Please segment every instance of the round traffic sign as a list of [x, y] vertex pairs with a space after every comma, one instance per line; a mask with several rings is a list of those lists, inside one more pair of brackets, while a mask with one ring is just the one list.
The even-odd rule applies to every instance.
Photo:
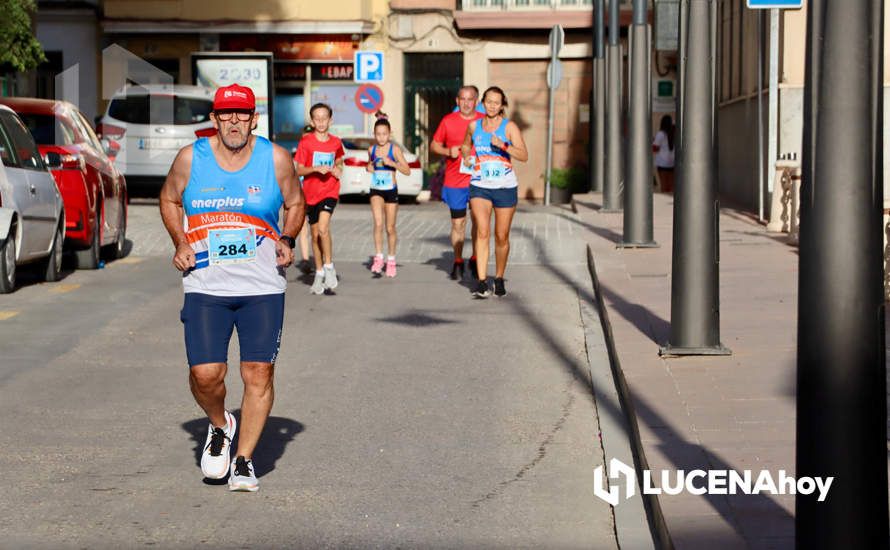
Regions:
[[365, 113], [373, 113], [380, 109], [383, 103], [383, 92], [379, 87], [373, 84], [363, 84], [357, 89], [355, 96], [355, 102], [359, 110]]

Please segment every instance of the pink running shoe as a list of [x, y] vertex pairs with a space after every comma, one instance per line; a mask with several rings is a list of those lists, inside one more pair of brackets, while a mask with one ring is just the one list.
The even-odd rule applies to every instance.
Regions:
[[382, 256], [375, 256], [372, 263], [371, 268], [371, 273], [378, 274], [382, 273], [384, 266], [384, 260]]
[[387, 260], [386, 264], [385, 273], [386, 277], [395, 277], [397, 273], [396, 264], [395, 259], [391, 260]]

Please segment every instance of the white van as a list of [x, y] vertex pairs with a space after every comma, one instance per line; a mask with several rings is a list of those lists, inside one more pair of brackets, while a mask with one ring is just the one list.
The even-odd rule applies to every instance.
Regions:
[[98, 136], [107, 141], [106, 150], [115, 151], [114, 164], [125, 175], [128, 185], [159, 190], [179, 149], [193, 142], [202, 135], [209, 135], [213, 127], [210, 117], [213, 105], [214, 92], [204, 87], [183, 85], [132, 85], [124, 88], [114, 95], [97, 129]]

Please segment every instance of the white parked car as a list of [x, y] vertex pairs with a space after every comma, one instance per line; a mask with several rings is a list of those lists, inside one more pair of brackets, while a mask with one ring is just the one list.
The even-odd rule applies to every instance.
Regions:
[[[340, 179], [340, 195], [369, 194], [371, 181], [371, 175], [366, 168], [369, 161], [368, 149], [377, 142], [372, 136], [341, 136], [345, 152], [343, 173]], [[421, 192], [423, 181], [423, 174], [419, 160], [416, 155], [397, 142], [393, 142], [395, 146], [401, 149], [411, 169], [409, 176], [396, 172], [396, 184], [400, 196], [416, 197]]]
[[65, 227], [63, 201], [54, 179], [40, 155], [36, 144], [31, 134], [16, 114], [8, 107], [0, 105], [0, 189], [0, 293], [10, 293], [15, 289], [17, 265], [40, 262], [45, 281], [55, 281], [60, 278]]
[[159, 190], [179, 149], [195, 141], [197, 136], [212, 134], [213, 125], [210, 119], [213, 103], [213, 91], [199, 86], [177, 85], [126, 86], [114, 95], [97, 129], [99, 136], [108, 143], [110, 149], [117, 149], [114, 161], [116, 167], [125, 175], [128, 185]]

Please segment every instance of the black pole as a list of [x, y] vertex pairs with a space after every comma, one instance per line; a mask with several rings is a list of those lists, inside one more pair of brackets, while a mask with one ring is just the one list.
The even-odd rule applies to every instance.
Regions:
[[[689, 0], [680, 0], [679, 19], [678, 25], [679, 31], [678, 71], [677, 88], [677, 100], [675, 130], [675, 152], [681, 148], [683, 113], [683, 97], [685, 89], [686, 51], [688, 28], [688, 4]], [[675, 187], [679, 181], [679, 167], [680, 155], [676, 155], [675, 168]]]
[[887, 548], [890, 529], [888, 523], [887, 424], [882, 248], [882, 170], [883, 0], [838, 3], [821, 0], [812, 0], [808, 1], [804, 123], [803, 175], [801, 193], [797, 370], [797, 477], [834, 477], [827, 499], [819, 503], [816, 495], [796, 494], [796, 544], [799, 549], [856, 548]]
[[621, 210], [621, 188], [622, 182], [621, 171], [623, 159], [620, 111], [621, 111], [621, 79], [622, 59], [619, 41], [619, 0], [611, 0], [609, 7], [609, 41], [607, 66], [608, 76], [607, 80], [608, 88], [606, 99], [606, 169], [603, 196], [603, 211], [610, 212], [616, 212]]
[[605, 75], [606, 67], [604, 41], [604, 0], [596, 0], [594, 15], [595, 19], [594, 26], [594, 57], [593, 62], [594, 78], [593, 82], [592, 129], [592, 140], [593, 148], [591, 157], [592, 161], [591, 176], [591, 191], [602, 192], [605, 170], [605, 116], [606, 86]]
[[725, 355], [731, 352], [720, 343], [719, 326], [719, 217], [719, 205], [716, 195], [716, 170], [713, 129], [713, 77], [711, 60], [712, 42], [710, 6], [713, 0], [689, 0], [686, 51], [688, 65], [683, 72], [685, 76], [682, 111], [682, 132], [680, 153], [683, 179], [678, 182], [674, 196], [671, 308], [671, 332], [669, 344], [659, 351], [664, 355]]
[[647, 21], [647, 0], [633, 0], [633, 21], [629, 30], [631, 63], [628, 90], [629, 99], [628, 120], [629, 135], [626, 162], [626, 181], [624, 199], [623, 240], [620, 247], [657, 247], [653, 237], [653, 186], [651, 136], [650, 128], [651, 124], [650, 41], [650, 30]]

